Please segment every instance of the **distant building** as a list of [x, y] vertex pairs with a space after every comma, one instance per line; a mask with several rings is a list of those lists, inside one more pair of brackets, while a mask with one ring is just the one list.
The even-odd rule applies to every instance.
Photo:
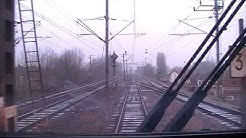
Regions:
[[169, 82], [173, 83], [174, 81], [177, 77], [180, 72], [180, 70], [173, 70], [169, 75]]
[[174, 81], [182, 70], [182, 68], [180, 67], [175, 67], [171, 69], [169, 75], [168, 73], [168, 77], [167, 80], [168, 78], [170, 83], [171, 83], [175, 82]]
[[[182, 70], [182, 68], [180, 67], [176, 67], [170, 70], [172, 71], [167, 75], [169, 76], [164, 79], [167, 80], [169, 80], [165, 82], [173, 83], [178, 76]], [[191, 83], [190, 79], [187, 79], [185, 83], [183, 88], [185, 88], [189, 87], [190, 83]]]

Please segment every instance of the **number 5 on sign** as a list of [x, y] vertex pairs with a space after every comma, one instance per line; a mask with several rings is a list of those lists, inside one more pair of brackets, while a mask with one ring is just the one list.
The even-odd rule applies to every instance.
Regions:
[[241, 51], [235, 58], [232, 62], [230, 67], [231, 73], [231, 77], [246, 77], [246, 47], [244, 47]]

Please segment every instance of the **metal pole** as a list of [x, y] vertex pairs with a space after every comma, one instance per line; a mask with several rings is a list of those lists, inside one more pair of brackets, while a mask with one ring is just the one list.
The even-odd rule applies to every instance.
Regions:
[[144, 74], [146, 77], [146, 54], [148, 53], [147, 50], [147, 48], [145, 52], [145, 56], [144, 69]]
[[[216, 42], [216, 63], [218, 64], [220, 60], [220, 39], [218, 38]], [[215, 14], [214, 12], [215, 16], [215, 23], [217, 23], [219, 19], [218, 8], [218, 0], [214, 0], [215, 3], [214, 4]], [[219, 97], [220, 97], [222, 96], [220, 91], [220, 87], [222, 84], [222, 76], [218, 79], [217, 84], [217, 89], [216, 93], [218, 94], [215, 94]], [[216, 35], [218, 34], [219, 30], [219, 25], [216, 30]]]
[[[134, 18], [133, 27], [133, 33], [136, 34], [136, 2], [137, 1], [133, 0], [133, 20]], [[135, 55], [135, 51], [136, 39], [136, 35], [134, 35], [133, 42], [133, 58], [132, 62], [134, 62]]]
[[90, 69], [89, 67], [90, 73], [90, 80], [92, 83], [92, 72], [91, 59], [92, 55], [90, 55], [89, 59], [90, 57]]
[[113, 70], [114, 75], [113, 75], [115, 78], [116, 73], [115, 69], [116, 65], [115, 67], [114, 65]]
[[125, 61], [126, 63], [125, 62], [126, 69], [126, 77], [128, 74], [128, 69], [127, 60]]
[[123, 54], [123, 65], [124, 77], [124, 82], [125, 80], [125, 54]]
[[[246, 102], [245, 104], [246, 96], [246, 77], [242, 77], [241, 80], [241, 84], [240, 88], [241, 86], [240, 96], [241, 94], [240, 98], [241, 114], [241, 128], [244, 129], [246, 128]], [[243, 19], [239, 19], [239, 35], [241, 34], [244, 29], [244, 21]]]
[[145, 55], [145, 62], [144, 63], [146, 67], [146, 54], [148, 53], [146, 48]]
[[109, 81], [108, 83], [109, 79], [109, 68], [108, 53], [108, 49], [109, 51], [108, 47], [109, 31], [108, 29], [109, 25], [109, 10], [108, 12], [109, 4], [109, 0], [106, 0], [106, 9], [105, 24], [106, 25], [105, 29], [106, 27], [105, 32], [105, 37], [106, 51], [105, 49], [106, 53], [105, 55], [106, 55], [105, 61], [106, 59], [105, 63], [106, 61], [105, 70], [105, 84], [106, 92], [108, 95], [108, 85]]

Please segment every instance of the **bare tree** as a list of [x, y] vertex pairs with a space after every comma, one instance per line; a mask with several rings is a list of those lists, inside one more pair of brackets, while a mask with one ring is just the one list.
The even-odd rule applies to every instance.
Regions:
[[77, 48], [67, 51], [65, 51], [59, 58], [55, 64], [55, 68], [54, 68], [56, 76], [59, 78], [57, 79], [61, 81], [59, 82], [63, 82], [66, 80], [70, 81], [74, 83], [79, 84], [83, 83], [83, 80], [88, 79], [88, 77], [85, 73], [86, 69], [84, 61], [84, 56], [83, 51]]
[[206, 60], [208, 61], [202, 61], [194, 71], [193, 74], [208, 74], [212, 71], [215, 66], [215, 63], [212, 61]]
[[45, 48], [47, 49], [42, 49], [40, 53], [40, 61], [42, 72], [44, 86], [44, 90], [47, 92], [52, 92], [56, 90], [60, 86], [57, 86], [57, 83], [58, 81], [55, 75], [55, 67], [56, 63], [59, 58], [57, 54], [54, 50]]
[[145, 66], [141, 66], [137, 67], [136, 72], [135, 70], [135, 74], [139, 75], [143, 75], [148, 77], [155, 78], [156, 75], [155, 74], [156, 71], [155, 66], [154, 68], [152, 64], [146, 64]]
[[[91, 66], [92, 72], [92, 79], [93, 81], [97, 80], [101, 80], [105, 79], [105, 61], [103, 57], [103, 59], [99, 58], [94, 58], [96, 59], [93, 59], [91, 64], [92, 68]], [[121, 63], [120, 63], [116, 61], [116, 66], [115, 68], [116, 76], [119, 76], [123, 74], [122, 72], [123, 72], [122, 68], [123, 68]], [[109, 74], [110, 78], [113, 77], [113, 68], [110, 63], [109, 68]]]

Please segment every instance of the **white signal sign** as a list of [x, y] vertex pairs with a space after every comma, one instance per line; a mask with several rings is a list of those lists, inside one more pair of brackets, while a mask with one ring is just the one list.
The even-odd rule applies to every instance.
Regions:
[[246, 77], [246, 48], [245, 46], [235, 58], [232, 62], [230, 68], [231, 73], [231, 77], [239, 78], [240, 77]]

